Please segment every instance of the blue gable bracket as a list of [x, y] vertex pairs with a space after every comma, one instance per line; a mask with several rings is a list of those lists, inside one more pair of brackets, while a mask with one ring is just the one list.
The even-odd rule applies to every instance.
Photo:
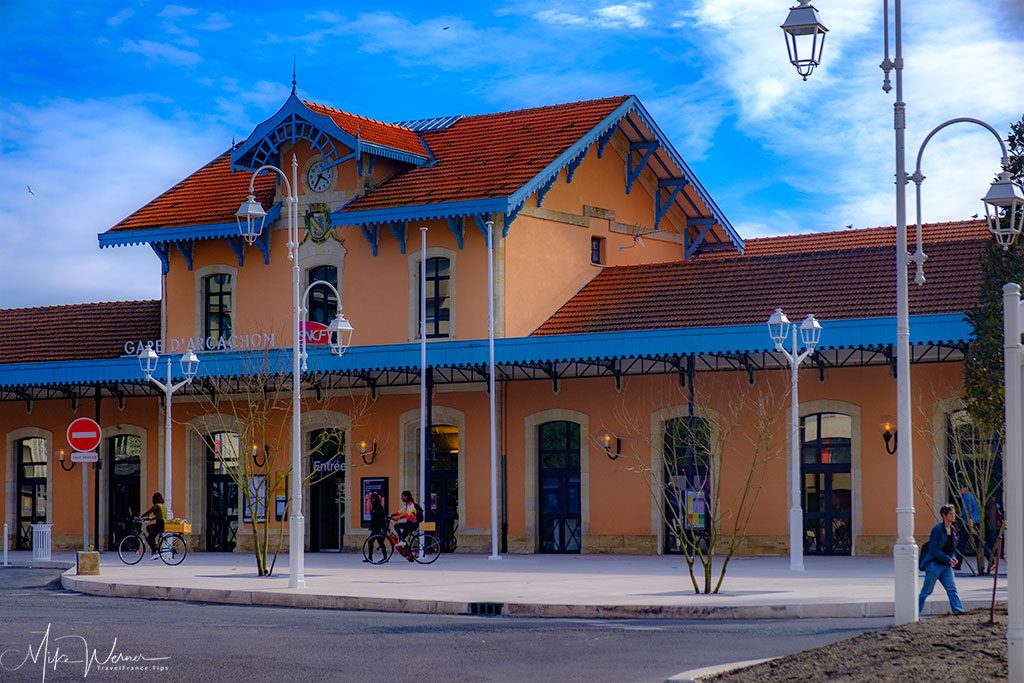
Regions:
[[265, 229], [258, 235], [254, 243], [263, 255], [265, 265], [269, 265], [270, 261], [270, 236], [271, 232], [269, 229]]
[[377, 256], [378, 252], [378, 242], [377, 225], [360, 225], [361, 229], [364, 236], [371, 246], [373, 256]]
[[696, 252], [704, 241], [708, 233], [713, 226], [713, 223], [708, 223], [701, 229], [696, 238], [687, 248], [684, 258], [685, 260], [689, 260]]
[[556, 173], [537, 190], [537, 206], [539, 209], [542, 205], [547, 193], [548, 193], [558, 179], [560, 172]]
[[[233, 253], [236, 255], [239, 267], [244, 267], [244, 250], [245, 244], [242, 237], [238, 236], [227, 236], [226, 240]], [[269, 233], [269, 229], [262, 232]]]
[[388, 224], [391, 232], [399, 244], [401, 254], [406, 254], [406, 244], [407, 222], [403, 221], [401, 222], [393, 222]]
[[516, 206], [511, 212], [505, 214], [504, 219], [504, 224], [502, 232], [502, 237], [507, 237], [512, 224], [515, 220], [526, 203]]
[[567, 183], [571, 184], [576, 170], [586, 157], [589, 147], [567, 165]]
[[487, 214], [475, 214], [473, 217], [475, 222], [477, 226], [484, 238], [486, 245], [487, 233], [487, 228], [486, 223], [489, 219]]
[[[630, 144], [627, 160], [626, 187], [626, 193], [630, 194], [632, 186], [638, 178], [652, 156], [659, 146], [658, 142], [639, 142]], [[634, 165], [634, 152], [643, 150], [641, 160]]]
[[[200, 240], [221, 238], [238, 234], [238, 226], [236, 221], [222, 223], [186, 226], [156, 227], [100, 233], [98, 239], [101, 248], [130, 245], [173, 242], [179, 240]], [[267, 211], [265, 225], [269, 226], [280, 217], [281, 204], [277, 203]], [[240, 196], [239, 203], [245, 198]]]
[[708, 225], [712, 225], [717, 222], [716, 219], [707, 217], [699, 217], [695, 218], [689, 217], [687, 219], [687, 225], [691, 227], [702, 227]]
[[187, 270], [191, 272], [193, 268], [193, 240], [177, 240], [173, 243], [176, 250], [186, 262]]
[[159, 258], [161, 263], [162, 274], [166, 275], [169, 271], [169, 253], [170, 245], [162, 243], [151, 243], [149, 245]]
[[597, 155], [599, 159], [602, 158], [606, 146], [613, 137], [619, 126], [614, 126], [598, 137], [598, 150]]
[[339, 165], [347, 161], [357, 157], [357, 153], [353, 152], [324, 165], [324, 169], [329, 169]]
[[[685, 187], [687, 183], [686, 179], [678, 178], [680, 179], [661, 180], [658, 184], [658, 189], [656, 193], [656, 209], [654, 227], [655, 230], [659, 230], [660, 223], [662, 219], [668, 212], [678, 195]], [[663, 201], [661, 191], [666, 188], [670, 190], [669, 196]]]
[[446, 220], [449, 229], [455, 237], [459, 250], [463, 250], [464, 219], [461, 217], [447, 217]]

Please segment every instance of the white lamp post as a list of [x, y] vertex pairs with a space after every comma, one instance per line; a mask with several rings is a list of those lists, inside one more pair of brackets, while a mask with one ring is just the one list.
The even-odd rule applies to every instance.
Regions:
[[185, 378], [179, 382], [174, 384], [172, 377], [172, 365], [170, 357], [167, 358], [167, 379], [165, 384], [153, 376], [159, 360], [159, 356], [152, 346], [146, 346], [138, 355], [141, 369], [147, 380], [163, 391], [165, 398], [165, 421], [164, 498], [169, 514], [172, 509], [172, 450], [171, 446], [172, 414], [172, 397], [175, 392], [192, 381], [197, 374], [200, 361], [192, 351], [186, 351], [180, 358], [181, 371]]
[[[884, 20], [884, 58], [880, 66], [884, 72], [883, 91], [891, 92], [890, 71], [896, 71], [896, 99], [894, 106], [896, 201], [897, 338], [897, 433], [901, 436], [897, 458], [897, 540], [893, 548], [894, 562], [894, 596], [895, 620], [897, 624], [917, 621], [918, 563], [918, 548], [914, 536], [914, 505], [910, 378], [909, 288], [908, 261], [912, 259], [917, 263], [919, 284], [924, 281], [922, 269], [924, 257], [919, 238], [917, 252], [912, 258], [907, 252], [906, 185], [913, 178], [906, 173], [905, 134], [906, 122], [906, 104], [903, 99], [902, 0], [893, 0], [895, 60], [891, 60], [889, 54], [889, 0], [883, 0]], [[1020, 208], [1023, 197], [1006, 186], [1010, 178], [1000, 176], [1001, 184], [992, 186], [993, 196], [985, 198], [986, 211], [990, 217], [990, 227], [1004, 246], [1012, 241], [1014, 225], [1019, 232], [1020, 223], [1012, 220]], [[788, 47], [800, 40], [806, 45], [809, 35], [817, 36], [827, 30], [814, 14], [814, 32], [810, 31], [806, 17], [807, 2], [801, 0], [801, 6], [791, 10], [790, 17], [782, 26]], [[812, 49], [817, 45], [817, 52], [804, 52], [798, 55], [790, 48], [790, 60], [805, 79], [820, 62], [821, 51], [820, 44], [812, 42]], [[1004, 216], [1010, 212], [1010, 228], [996, 228], [991, 219], [992, 215]], [[799, 10], [804, 10], [804, 15], [792, 16]]]
[[1008, 681], [1024, 681], [1024, 523], [1024, 420], [1024, 347], [1020, 341], [1024, 330], [1024, 304], [1022, 304], [1020, 284], [1013, 283], [1003, 286], [1004, 317], [1005, 407], [1006, 433], [1004, 443], [1005, 482], [1007, 522], [1004, 532], [1004, 541], [1007, 551], [1008, 574], [1007, 578], [1008, 612], [1007, 643], [1008, 647]]
[[[791, 323], [781, 309], [777, 307], [767, 322], [771, 338], [775, 344], [775, 351], [783, 354], [790, 366], [791, 382], [790, 431], [790, 498], [789, 521], [790, 571], [803, 571], [803, 541], [804, 535], [801, 497], [799, 409], [798, 384], [798, 370], [800, 365], [814, 350], [819, 343], [822, 327], [812, 314], [808, 314], [799, 326]], [[785, 351], [784, 344], [791, 337], [791, 351]], [[800, 340], [805, 348], [803, 352], [799, 352], [798, 327]]]
[[491, 552], [489, 559], [494, 560], [501, 559], [498, 547], [498, 490], [497, 477], [498, 467], [496, 441], [496, 414], [494, 342], [495, 334], [494, 306], [493, 259], [493, 221], [486, 221], [487, 233], [488, 293], [488, 354], [489, 410], [490, 442], [490, 481], [491, 503], [491, 523], [492, 533]]

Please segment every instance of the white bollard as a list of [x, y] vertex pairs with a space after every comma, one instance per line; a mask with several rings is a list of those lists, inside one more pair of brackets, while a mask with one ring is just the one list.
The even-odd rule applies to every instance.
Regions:
[[4, 544], [3, 551], [3, 566], [6, 567], [10, 566], [8, 560], [8, 545], [9, 547], [8, 534], [9, 530], [7, 521], [6, 523], [5, 521], [3, 529]]
[[33, 538], [32, 559], [42, 561], [51, 561], [51, 538], [52, 524], [32, 524]]

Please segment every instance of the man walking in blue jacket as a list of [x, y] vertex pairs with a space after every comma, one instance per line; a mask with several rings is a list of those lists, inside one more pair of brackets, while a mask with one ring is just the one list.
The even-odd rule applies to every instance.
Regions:
[[953, 505], [945, 504], [940, 509], [941, 521], [932, 528], [927, 550], [921, 558], [920, 565], [925, 572], [925, 577], [919, 597], [919, 613], [922, 613], [926, 599], [933, 591], [936, 581], [940, 582], [947, 594], [953, 614], [963, 613], [964, 609], [957, 592], [953, 571], [959, 562], [956, 547], [957, 542], [954, 524], [956, 513]]

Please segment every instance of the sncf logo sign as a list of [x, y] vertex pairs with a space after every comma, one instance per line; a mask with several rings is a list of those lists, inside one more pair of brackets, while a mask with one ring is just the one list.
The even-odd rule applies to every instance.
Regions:
[[306, 343], [309, 344], [329, 344], [329, 337], [328, 326], [317, 322], [307, 321], [301, 324]]

